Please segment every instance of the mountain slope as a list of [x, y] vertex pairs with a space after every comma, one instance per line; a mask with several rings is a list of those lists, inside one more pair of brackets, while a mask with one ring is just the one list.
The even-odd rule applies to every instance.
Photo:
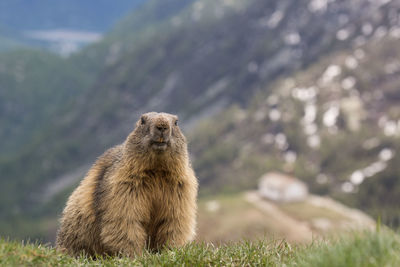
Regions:
[[[234, 191], [243, 188], [254, 188], [261, 173], [272, 170], [279, 170], [292, 173], [306, 181], [314, 192], [333, 196], [383, 219], [387, 223], [394, 226], [398, 225], [400, 213], [396, 207], [399, 196], [398, 169], [399, 156], [397, 152], [400, 144], [398, 138], [400, 131], [398, 120], [400, 115], [398, 87], [400, 83], [398, 76], [400, 57], [400, 52], [398, 48], [399, 36], [386, 34], [354, 49], [331, 54], [290, 78], [283, 79], [256, 95], [250, 107], [246, 110], [233, 106], [213, 119], [205, 122], [194, 131], [191, 137], [195, 168], [213, 193], [222, 190]], [[204, 150], [205, 146], [213, 149]]]
[[308, 195], [304, 200], [286, 203], [270, 201], [261, 197], [257, 191], [250, 191], [239, 194], [219, 195], [199, 200], [198, 231], [197, 240], [216, 244], [234, 242], [246, 239], [255, 241], [261, 238], [270, 239], [283, 239], [291, 243], [308, 243], [330, 235], [344, 233], [351, 230], [374, 229], [375, 225], [374, 221], [363, 213], [357, 210], [351, 209], [331, 199], [312, 195]]
[[0, 156], [10, 156], [23, 149], [38, 130], [42, 130], [56, 111], [61, 111], [81, 92], [82, 88], [86, 87], [88, 82], [86, 78], [83, 74], [76, 70], [74, 66], [54, 55], [45, 52], [29, 50], [19, 50], [0, 54], [0, 124], [8, 126], [0, 128], [0, 137], [2, 145]]
[[[122, 141], [141, 112], [152, 110], [179, 113], [187, 131], [192, 131], [190, 148], [194, 155], [194, 164], [201, 183], [201, 193], [205, 194], [219, 190], [236, 191], [242, 188], [253, 188], [260, 174], [272, 168], [291, 171], [307, 181], [315, 192], [335, 194], [336, 191], [314, 182], [319, 169], [310, 162], [322, 163], [324, 172], [335, 174], [335, 181], [343, 181], [353, 166], [347, 166], [344, 158], [336, 156], [338, 145], [348, 149], [346, 153], [357, 156], [358, 148], [351, 145], [359, 140], [358, 134], [348, 135], [346, 130], [332, 139], [325, 130], [324, 149], [317, 153], [307, 145], [308, 138], [303, 131], [299, 116], [304, 112], [303, 102], [280, 94], [282, 86], [276, 81], [292, 75], [299, 75], [299, 84], [308, 74], [297, 71], [303, 69], [321, 71], [329, 66], [328, 62], [356, 47], [390, 32], [396, 35], [398, 22], [393, 13], [399, 10], [399, 2], [341, 1], [330, 2], [310, 1], [264, 1], [260, 0], [238, 1], [185, 1], [180, 5], [170, 0], [171, 11], [135, 28], [135, 18], [127, 19], [105, 41], [78, 54], [68, 62], [95, 84], [83, 85], [81, 91], [67, 110], [58, 110], [49, 120], [56, 123], [50, 128], [44, 128], [42, 134], [14, 157], [4, 160], [0, 166], [0, 171], [7, 182], [0, 190], [3, 200], [0, 204], [0, 217], [10, 224], [28, 217], [55, 216], [40, 210], [40, 198], [48, 184], [83, 166], [87, 166], [108, 147]], [[282, 109], [293, 110], [296, 120], [278, 121], [282, 116], [282, 111], [266, 112], [281, 104], [277, 100], [286, 99], [282, 104]], [[164, 10], [163, 1], [153, 1], [147, 11]], [[337, 76], [338, 66], [328, 72], [328, 82]], [[334, 173], [337, 160], [340, 167], [346, 166], [339, 175]], [[292, 163], [296, 157], [295, 167], [287, 167], [281, 157]], [[275, 96], [267, 104], [259, 102], [269, 97], [273, 91]], [[197, 128], [200, 118], [213, 118]], [[319, 78], [319, 73], [308, 80], [310, 84]], [[321, 104], [334, 97], [327, 93]], [[330, 116], [336, 118], [337, 109], [333, 108]], [[314, 144], [318, 143], [318, 137], [313, 137], [310, 142]], [[221, 110], [229, 108], [225, 113], [215, 117]], [[13, 195], [18, 190], [29, 194]], [[298, 90], [301, 98], [305, 90]], [[346, 88], [353, 82], [349, 78]], [[312, 125], [308, 132], [315, 132]], [[325, 120], [319, 114], [318, 121]], [[258, 127], [263, 122], [267, 127]], [[136, 13], [131, 16], [142, 17]], [[372, 159], [372, 155], [364, 161]]]

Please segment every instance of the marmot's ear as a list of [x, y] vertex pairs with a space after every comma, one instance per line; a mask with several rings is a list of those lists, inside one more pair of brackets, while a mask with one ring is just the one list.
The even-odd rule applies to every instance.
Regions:
[[141, 125], [144, 125], [146, 123], [146, 119], [144, 115], [142, 115], [140, 119], [141, 123]]

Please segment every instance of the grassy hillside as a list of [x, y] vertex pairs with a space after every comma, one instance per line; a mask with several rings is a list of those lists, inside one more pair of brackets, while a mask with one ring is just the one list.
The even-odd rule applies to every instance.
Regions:
[[286, 240], [292, 244], [297, 243], [307, 243], [314, 239], [335, 234], [341, 234], [352, 229], [375, 229], [375, 223], [372, 219], [361, 212], [347, 207], [329, 198], [310, 195], [300, 201], [289, 203], [281, 203], [268, 200], [260, 196], [257, 191], [248, 191], [240, 194], [232, 194], [206, 197], [199, 200], [197, 241], [212, 242], [216, 244], [224, 244], [232, 242], [237, 242], [243, 239], [254, 241], [262, 237], [270, 237]]
[[165, 250], [158, 254], [150, 254], [146, 253], [142, 256], [134, 259], [122, 258], [102, 258], [95, 260], [84, 258], [77, 259], [58, 253], [51, 247], [34, 244], [23, 244], [14, 242], [0, 241], [0, 265], [5, 266], [34, 266], [97, 266], [101, 265], [110, 266], [227, 266], [333, 266], [363, 267], [368, 266], [396, 266], [400, 264], [400, 242], [399, 235], [386, 231], [377, 232], [354, 232], [345, 236], [337, 237], [324, 241], [317, 241], [307, 246], [292, 246], [282, 240], [270, 241], [246, 242], [233, 243], [217, 247], [210, 244], [191, 244], [181, 249]]
[[73, 65], [55, 55], [43, 51], [20, 50], [0, 54], [0, 98], [0, 124], [7, 127], [1, 127], [0, 132], [1, 146], [0, 156], [13, 156], [22, 150], [26, 149], [27, 144], [34, 144], [34, 137], [39, 129], [41, 134], [45, 133], [51, 127], [58, 127], [49, 123], [55, 123], [53, 115], [62, 113], [72, 102], [88, 85], [88, 77]]

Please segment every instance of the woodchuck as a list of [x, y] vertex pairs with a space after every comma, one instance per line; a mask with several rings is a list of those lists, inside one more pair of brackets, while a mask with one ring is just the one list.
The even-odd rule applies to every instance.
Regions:
[[172, 247], [181, 246], [194, 239], [196, 222], [196, 202], [198, 183], [188, 157], [187, 145], [186, 140], [179, 127], [177, 116], [165, 113], [150, 112], [142, 115], [133, 131], [123, 143], [108, 150], [100, 156], [68, 200], [61, 219], [61, 225], [57, 234], [56, 245], [59, 250], [75, 256], [83, 253], [90, 256], [101, 255], [118, 255], [133, 256], [141, 253], [145, 249], [157, 251], [165, 246]]

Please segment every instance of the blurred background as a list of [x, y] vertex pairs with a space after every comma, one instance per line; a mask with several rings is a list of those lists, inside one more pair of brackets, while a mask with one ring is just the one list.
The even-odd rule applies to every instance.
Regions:
[[307, 242], [314, 237], [354, 228], [373, 227], [378, 218], [389, 227], [398, 228], [400, 221], [400, 138], [400, 0], [116, 0], [1, 0], [0, 8], [0, 237], [54, 242], [59, 217], [67, 198], [99, 155], [109, 147], [123, 142], [142, 112], [163, 111], [179, 115], [182, 127], [188, 139], [192, 162], [200, 182], [198, 225], [198, 240], [220, 242], [261, 238], [284, 238], [294, 242]]

